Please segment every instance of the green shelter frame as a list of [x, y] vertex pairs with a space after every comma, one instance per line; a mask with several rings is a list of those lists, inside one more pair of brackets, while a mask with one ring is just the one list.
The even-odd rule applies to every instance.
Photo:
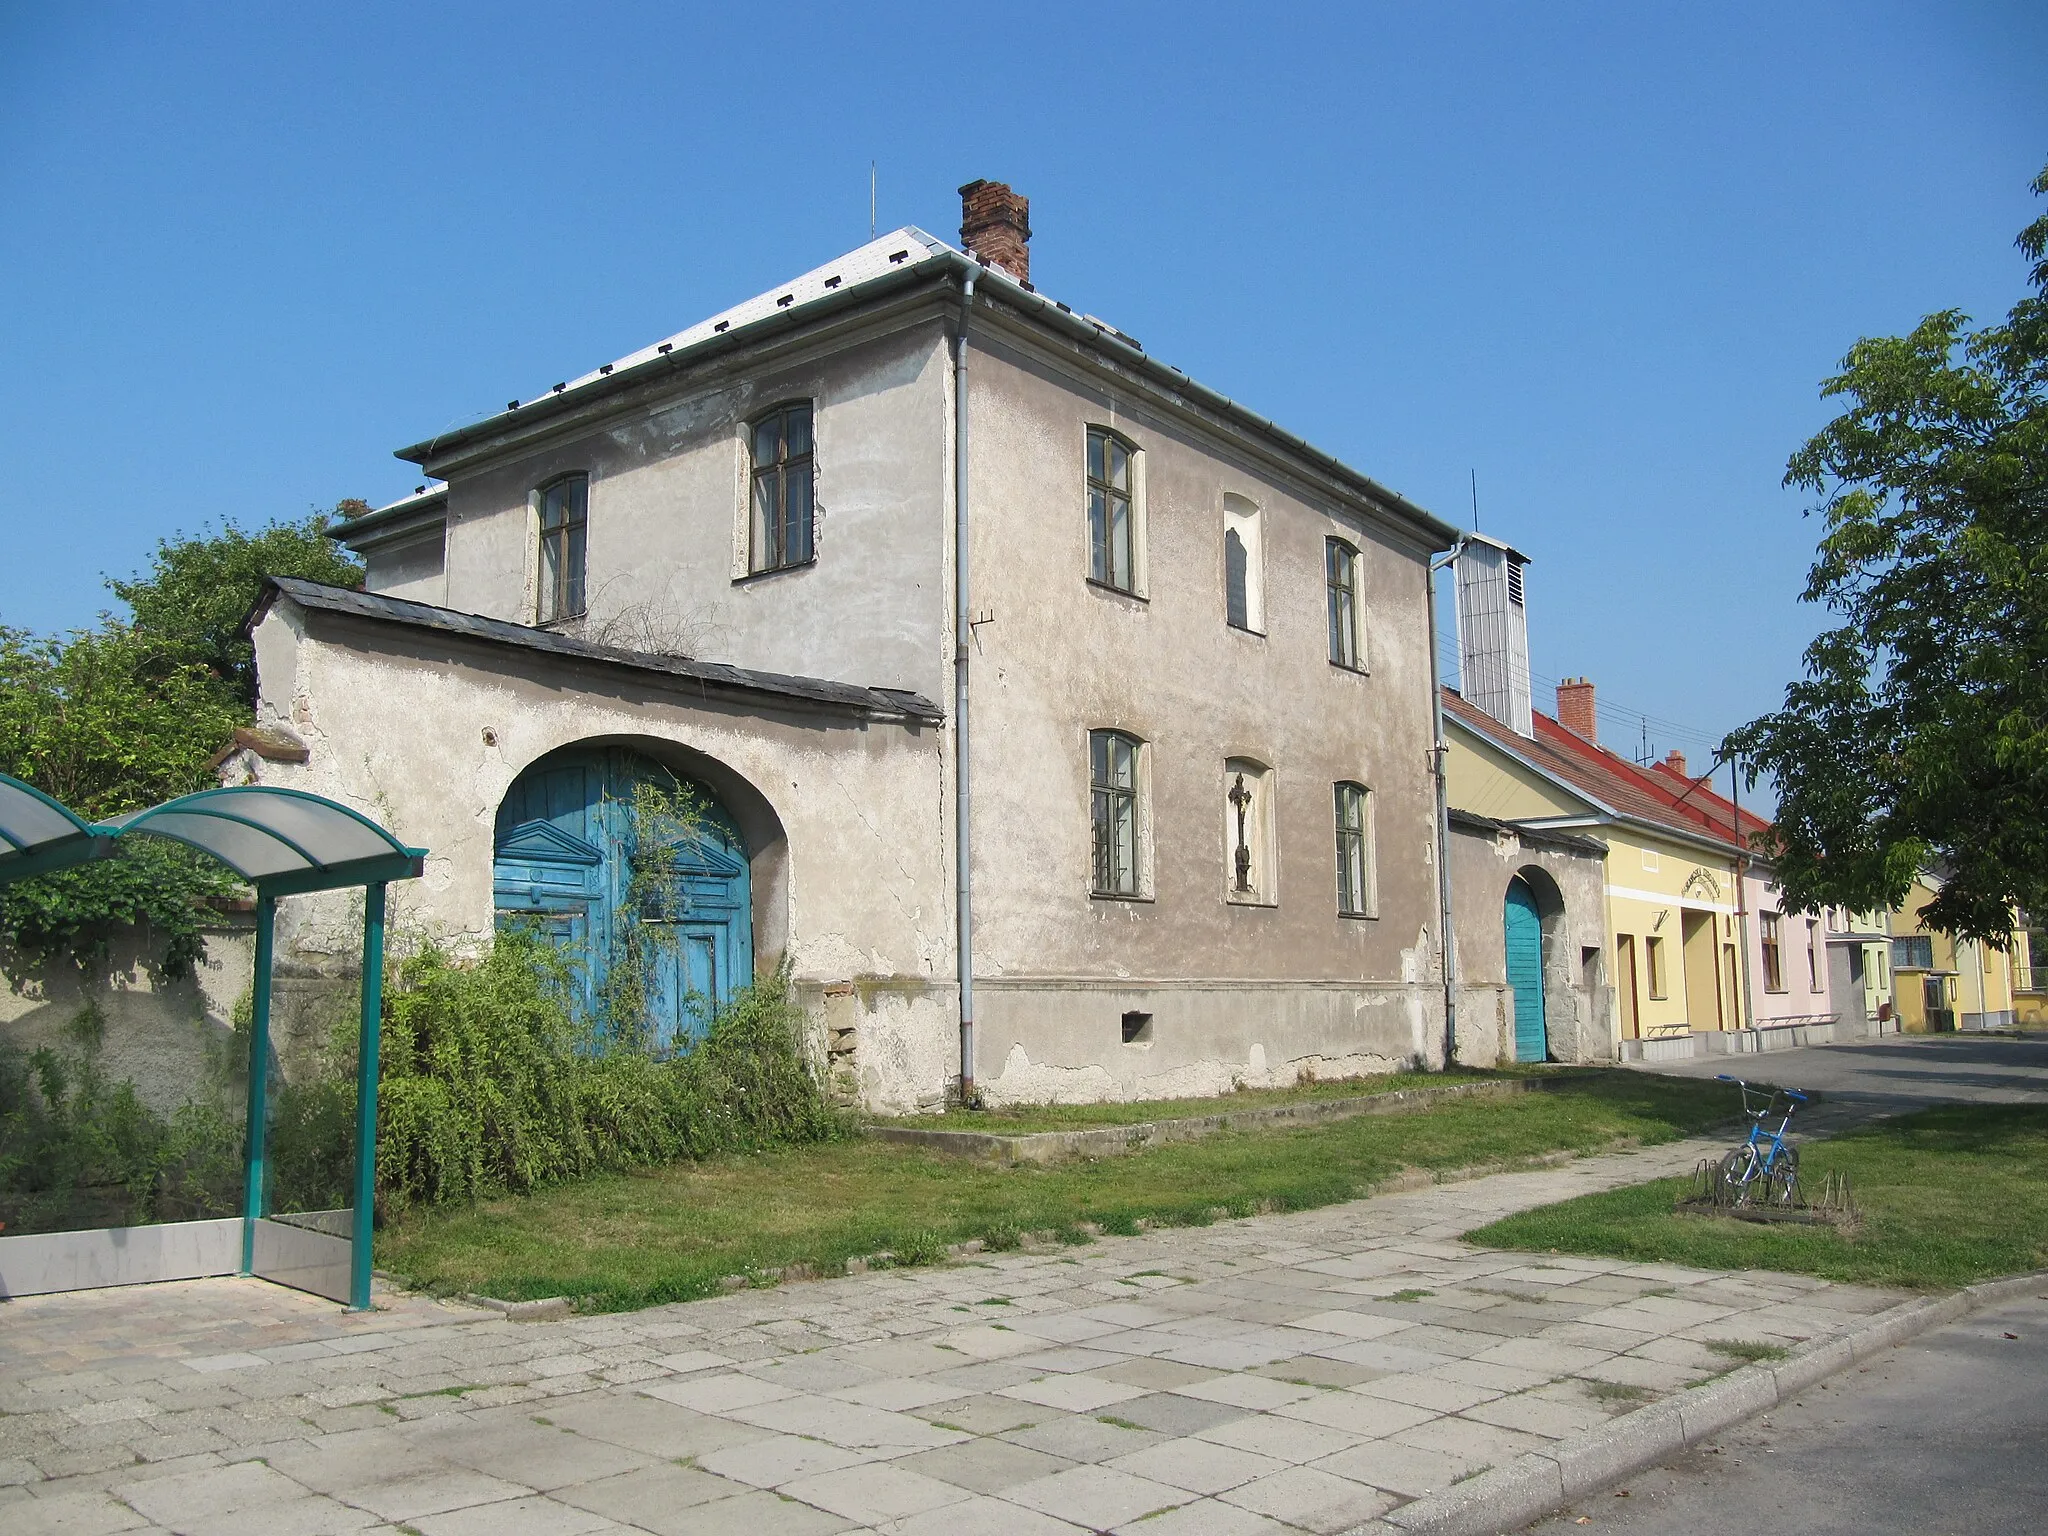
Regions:
[[124, 837], [153, 836], [177, 841], [209, 855], [253, 886], [256, 892], [255, 966], [246, 1133], [247, 1151], [240, 1274], [254, 1272], [257, 1223], [265, 1217], [266, 1132], [275, 913], [278, 897], [361, 886], [365, 894], [357, 1079], [357, 1136], [348, 1307], [360, 1311], [370, 1307], [379, 1060], [387, 885], [422, 874], [427, 850], [408, 847], [375, 822], [340, 803], [302, 791], [258, 784], [204, 790], [106, 821], [88, 822], [44, 792], [0, 774], [0, 885], [112, 857]]

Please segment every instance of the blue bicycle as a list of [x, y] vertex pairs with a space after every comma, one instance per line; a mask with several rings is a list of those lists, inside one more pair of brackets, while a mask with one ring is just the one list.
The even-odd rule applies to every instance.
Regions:
[[[1742, 1094], [1743, 1112], [1752, 1122], [1745, 1143], [1723, 1156], [1717, 1174], [1731, 1204], [1795, 1205], [1799, 1198], [1798, 1150], [1784, 1139], [1790, 1121], [1799, 1106], [1810, 1102], [1810, 1096], [1797, 1090], [1773, 1088], [1766, 1092], [1728, 1074], [1717, 1074], [1717, 1080], [1736, 1083]], [[1774, 1116], [1779, 1121], [1774, 1131], [1768, 1123]]]

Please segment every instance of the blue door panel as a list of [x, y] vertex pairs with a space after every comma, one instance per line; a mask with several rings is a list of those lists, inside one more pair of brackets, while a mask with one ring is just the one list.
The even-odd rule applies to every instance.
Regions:
[[1547, 1058], [1547, 1034], [1544, 1006], [1541, 921], [1536, 901], [1526, 882], [1518, 877], [1509, 883], [1503, 911], [1507, 979], [1515, 1000], [1515, 1060], [1523, 1062], [1541, 1062]]
[[704, 815], [687, 844], [676, 850], [673, 884], [641, 893], [636, 909], [628, 910], [636, 853], [632, 803], [637, 784], [673, 785], [672, 775], [649, 760], [624, 749], [594, 749], [556, 755], [526, 770], [506, 793], [498, 813], [494, 849], [494, 896], [500, 925], [531, 923], [570, 953], [578, 971], [581, 1008], [592, 1017], [602, 993], [617, 923], [638, 923], [647, 927], [649, 1025], [657, 1049], [671, 1049], [701, 1035], [712, 1012], [752, 979], [750, 868], [743, 840], [731, 819], [702, 786], [693, 786]]

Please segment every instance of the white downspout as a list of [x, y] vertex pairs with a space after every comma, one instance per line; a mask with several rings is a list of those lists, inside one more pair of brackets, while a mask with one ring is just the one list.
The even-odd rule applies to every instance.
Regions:
[[956, 797], [956, 942], [960, 1063], [959, 1090], [963, 1108], [976, 1105], [971, 884], [971, 813], [969, 753], [969, 691], [972, 630], [969, 589], [969, 419], [967, 395], [969, 322], [978, 270], [970, 264], [964, 276], [955, 345], [953, 392], [954, 419], [955, 519], [954, 576], [955, 598], [954, 706]]

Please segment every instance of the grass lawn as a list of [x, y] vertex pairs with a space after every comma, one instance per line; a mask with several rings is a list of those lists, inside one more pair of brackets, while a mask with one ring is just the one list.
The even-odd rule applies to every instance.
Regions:
[[1768, 1226], [1719, 1217], [1677, 1214], [1672, 1207], [1686, 1181], [1666, 1180], [1587, 1196], [1519, 1214], [1466, 1234], [1467, 1240], [1489, 1246], [1671, 1262], [1710, 1268], [1787, 1270], [1841, 1281], [1921, 1288], [1949, 1287], [2048, 1266], [2048, 1107], [2033, 1105], [1971, 1105], [1937, 1108], [1801, 1146], [1801, 1180], [1816, 1189], [1827, 1172], [1846, 1173], [1863, 1220], [1849, 1236], [1825, 1228]]
[[937, 1259], [949, 1243], [981, 1238], [997, 1249], [1015, 1245], [1021, 1232], [1054, 1230], [1080, 1240], [1079, 1222], [1128, 1233], [1142, 1220], [1161, 1225], [1206, 1224], [1213, 1210], [1305, 1209], [1351, 1198], [1406, 1166], [1443, 1169], [1569, 1150], [1590, 1153], [1627, 1137], [1654, 1144], [1730, 1120], [1738, 1104], [1732, 1086], [1611, 1070], [1586, 1070], [1555, 1091], [1443, 1104], [1411, 1114], [1363, 1117], [1298, 1129], [1232, 1133], [1109, 1159], [1047, 1167], [998, 1167], [862, 1139], [596, 1178], [539, 1193], [405, 1215], [378, 1236], [377, 1263], [421, 1286], [518, 1299], [568, 1294], [585, 1310], [617, 1310], [711, 1294], [722, 1277], [808, 1262], [829, 1273], [848, 1259], [888, 1250], [911, 1262]]
[[1455, 1068], [1448, 1072], [1387, 1074], [1361, 1078], [1309, 1082], [1282, 1089], [1244, 1090], [1216, 1097], [1075, 1104], [1019, 1104], [979, 1111], [958, 1111], [936, 1116], [869, 1117], [871, 1123], [901, 1125], [921, 1129], [1016, 1134], [1138, 1124], [1158, 1120], [1207, 1116], [1310, 1101], [1350, 1098], [1415, 1089], [1523, 1078], [1572, 1070], [1533, 1066], [1495, 1070]]

